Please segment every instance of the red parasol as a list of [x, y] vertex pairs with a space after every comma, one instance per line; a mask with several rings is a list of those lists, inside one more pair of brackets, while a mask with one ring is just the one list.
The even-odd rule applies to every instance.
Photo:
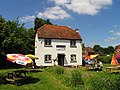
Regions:
[[31, 58], [24, 56], [26, 55], [20, 54], [7, 54], [7, 60], [9, 60], [11, 62], [16, 63], [21, 65], [25, 65], [32, 64], [32, 59], [29, 59]]

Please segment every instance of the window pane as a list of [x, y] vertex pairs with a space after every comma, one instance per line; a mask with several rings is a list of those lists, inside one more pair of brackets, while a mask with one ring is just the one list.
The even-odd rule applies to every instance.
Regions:
[[45, 55], [45, 63], [51, 63], [52, 62], [51, 57], [51, 55]]
[[51, 45], [51, 39], [45, 39], [45, 45]]
[[73, 45], [76, 46], [76, 42], [74, 41], [73, 40]]
[[45, 40], [45, 45], [47, 45], [47, 40]]
[[70, 42], [70, 46], [76, 46], [76, 41], [75, 40], [71, 40]]
[[72, 46], [72, 41], [70, 41], [70, 46]]
[[49, 44], [47, 45], [51, 45], [51, 40], [49, 40]]
[[77, 62], [76, 59], [76, 55], [72, 54], [74, 55], [71, 55], [71, 62]]

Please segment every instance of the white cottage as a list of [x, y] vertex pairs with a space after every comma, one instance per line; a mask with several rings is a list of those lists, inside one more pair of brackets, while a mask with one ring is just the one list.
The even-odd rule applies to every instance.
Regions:
[[36, 65], [39, 66], [51, 66], [55, 65], [66, 66], [76, 65], [74, 66], [81, 65], [82, 65], [82, 39], [79, 33], [78, 29], [74, 30], [73, 30], [70, 28], [66, 26], [49, 25], [43, 25], [42, 27], [38, 29], [36, 34], [35, 41], [35, 55], [39, 57], [39, 59], [35, 60]]

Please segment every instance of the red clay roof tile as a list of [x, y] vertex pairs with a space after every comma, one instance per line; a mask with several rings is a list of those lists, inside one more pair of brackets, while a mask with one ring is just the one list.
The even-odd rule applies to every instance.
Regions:
[[86, 52], [96, 52], [90, 47], [86, 47], [84, 49], [88, 51]]
[[43, 25], [42, 27], [37, 30], [38, 36], [40, 38], [45, 38], [58, 39], [69, 39], [82, 40], [82, 39], [79, 33], [74, 30], [73, 30], [70, 28], [66, 26], [62, 26], [50, 25]]

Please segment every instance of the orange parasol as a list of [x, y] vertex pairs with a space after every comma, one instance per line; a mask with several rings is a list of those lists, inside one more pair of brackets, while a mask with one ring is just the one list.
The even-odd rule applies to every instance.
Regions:
[[118, 63], [118, 62], [114, 54], [113, 53], [111, 64], [113, 65], [117, 65]]

